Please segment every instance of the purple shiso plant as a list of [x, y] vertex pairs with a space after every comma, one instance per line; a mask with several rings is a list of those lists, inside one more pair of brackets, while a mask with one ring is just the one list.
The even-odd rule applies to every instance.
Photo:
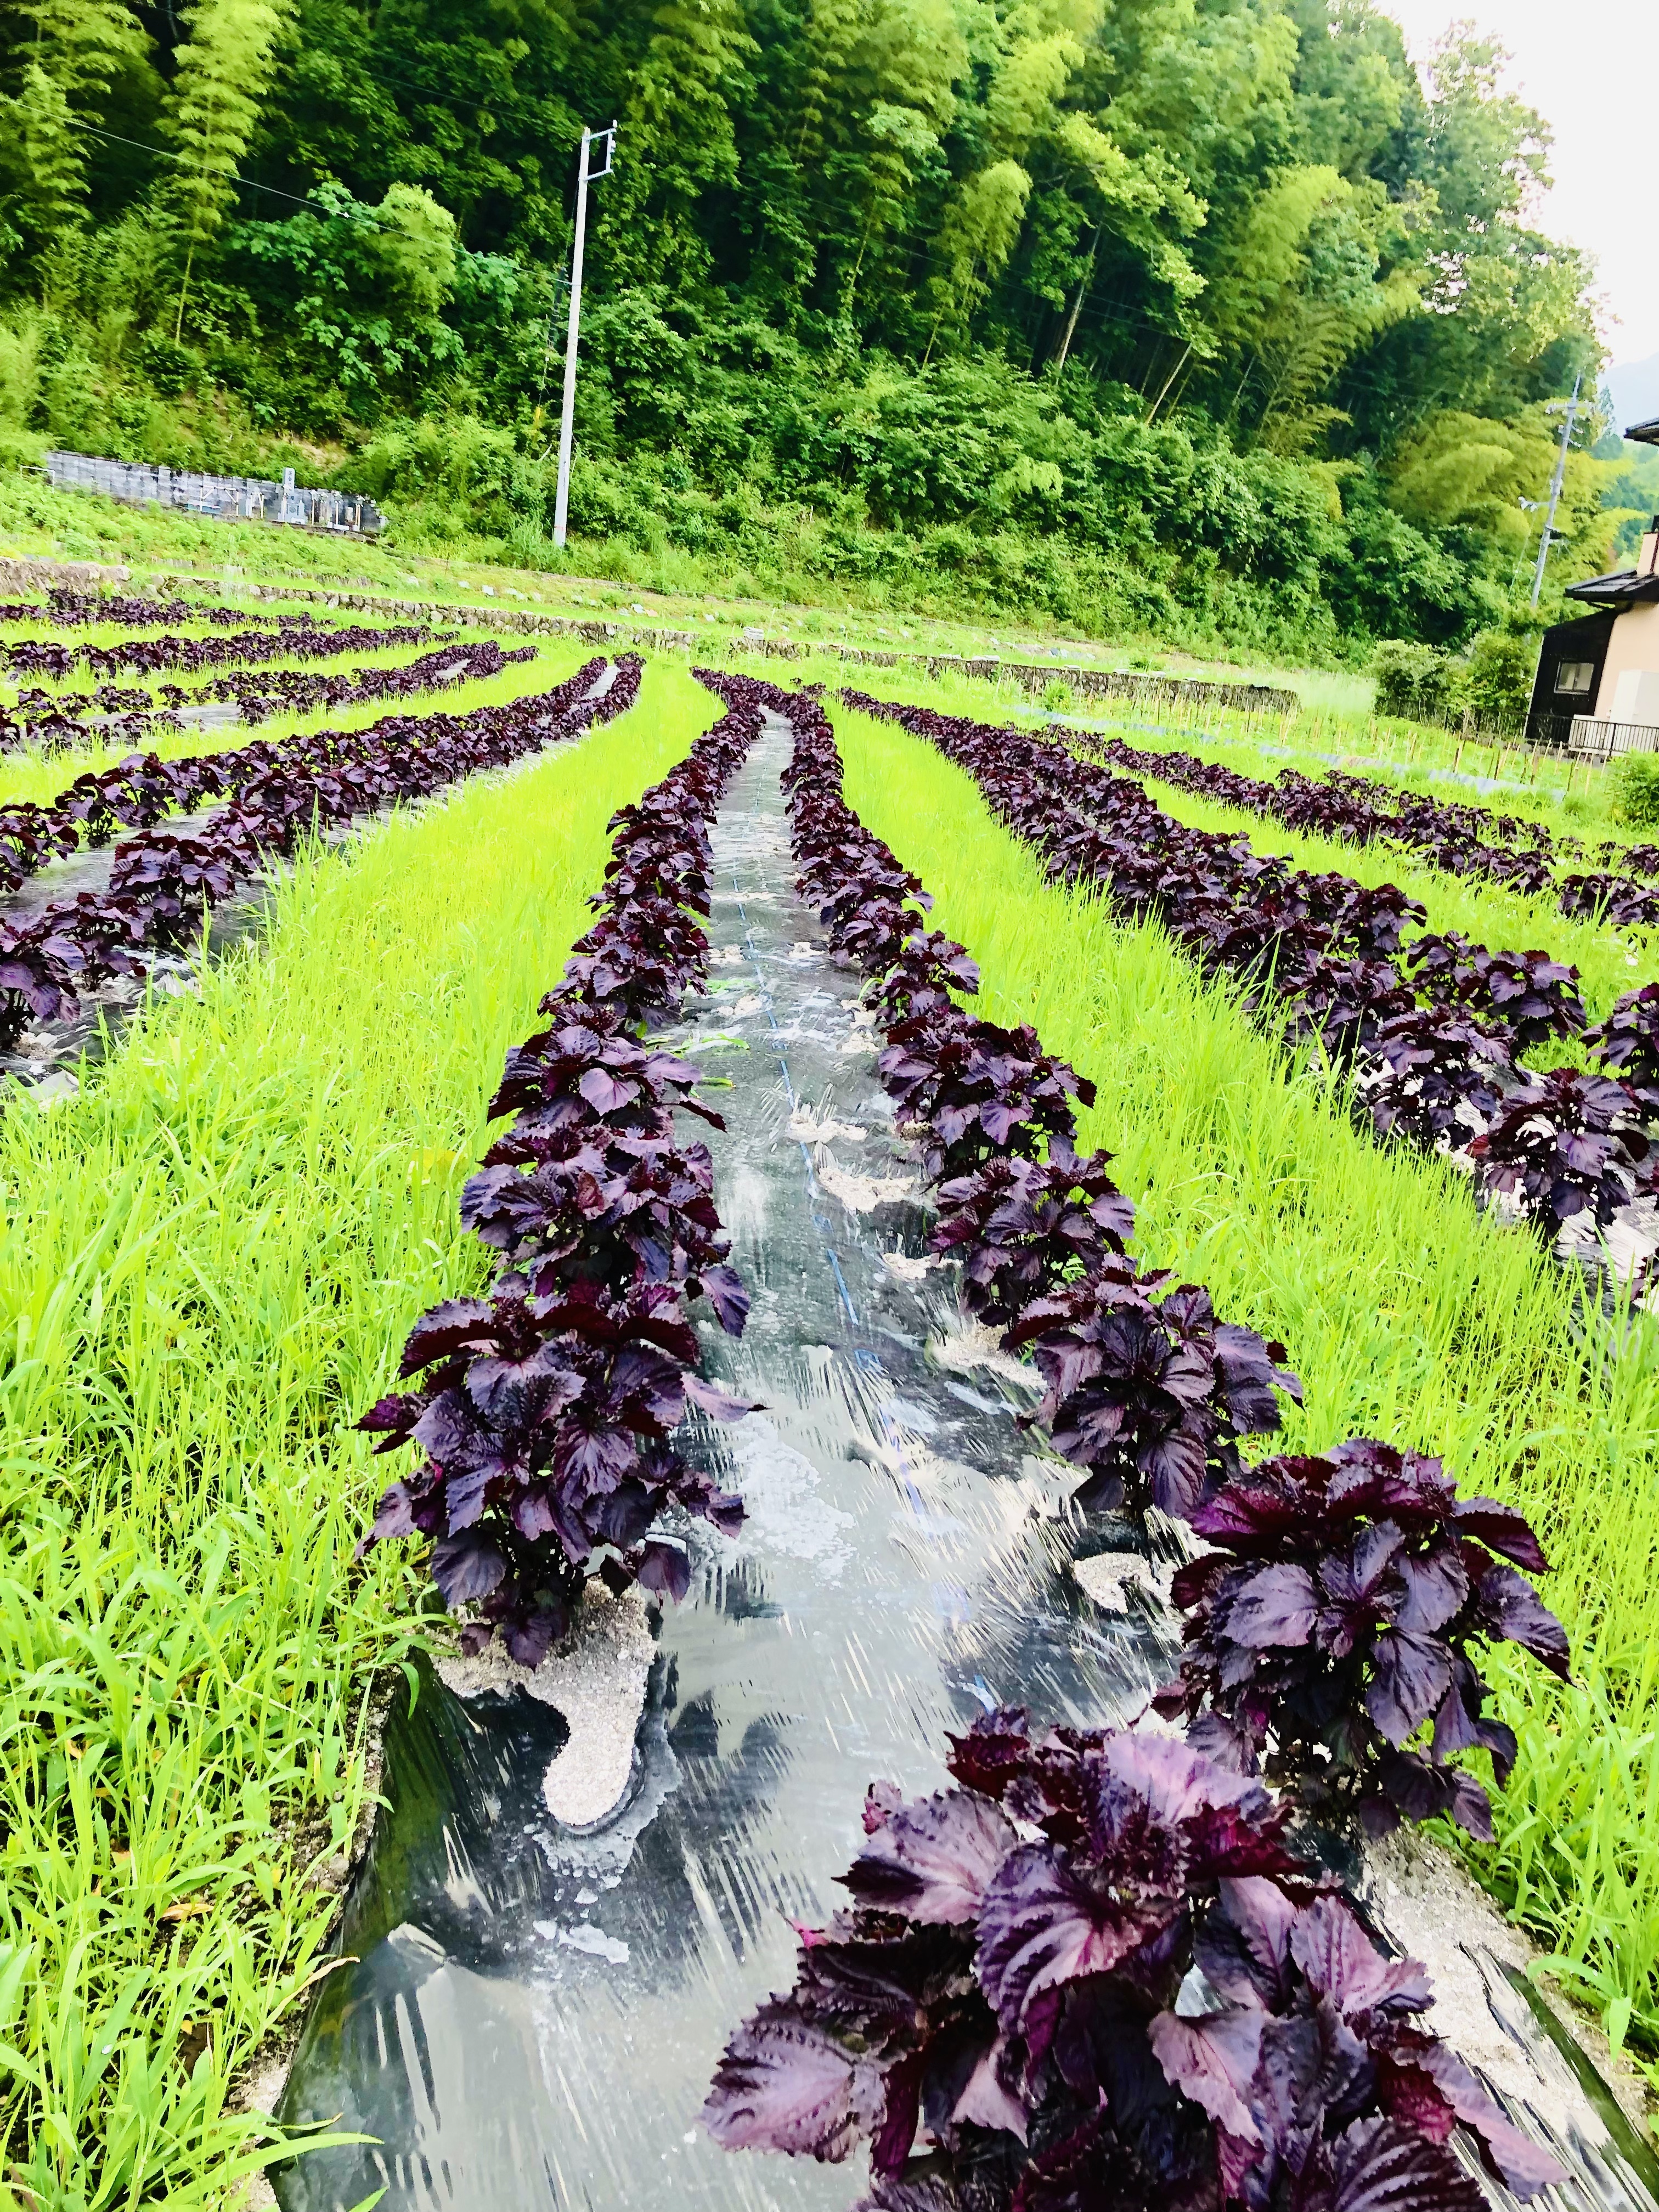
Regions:
[[[386, 667], [359, 667], [337, 675], [289, 669], [255, 672], [234, 668], [190, 692], [173, 684], [161, 687], [170, 709], [205, 700], [234, 702], [243, 723], [254, 726], [277, 714], [308, 713], [393, 698], [410, 699], [498, 675], [510, 665], [535, 657], [534, 646], [507, 653], [492, 640], [447, 646], [410, 661]], [[163, 731], [176, 732], [184, 727], [174, 711], [157, 711], [147, 691], [105, 684], [88, 692], [48, 692], [27, 687], [19, 691], [15, 720], [0, 714], [0, 750], [27, 744], [46, 753], [88, 743], [88, 716], [118, 717], [118, 730], [105, 720], [96, 733], [106, 741], [113, 736], [137, 744]]]
[[726, 715], [643, 800], [612, 817], [613, 848], [593, 928], [574, 946], [562, 983], [542, 1002], [547, 1025], [510, 1053], [490, 1116], [515, 1116], [462, 1192], [462, 1221], [505, 1261], [488, 1296], [447, 1301], [417, 1322], [403, 1352], [398, 1377], [416, 1386], [384, 1397], [359, 1422], [387, 1450], [413, 1443], [419, 1462], [382, 1496], [364, 1547], [393, 1538], [425, 1539], [437, 1591], [474, 1652], [498, 1632], [514, 1661], [535, 1668], [565, 1632], [590, 1580], [681, 1597], [690, 1585], [690, 1561], [684, 1543], [658, 1527], [665, 1514], [702, 1517], [728, 1534], [742, 1524], [743, 1504], [680, 1458], [672, 1436], [689, 1410], [731, 1419], [747, 1408], [696, 1373], [699, 1351], [688, 1309], [705, 1298], [724, 1330], [740, 1334], [749, 1306], [715, 1209], [708, 1146], [677, 1139], [676, 1108], [724, 1125], [691, 1095], [699, 1071], [645, 1042], [637, 1030], [707, 981], [709, 819], [762, 725], [750, 679], [702, 673], [728, 703]]
[[96, 677], [111, 679], [129, 670], [148, 674], [177, 669], [190, 672], [287, 659], [319, 659], [428, 641], [434, 634], [428, 626], [403, 624], [379, 629], [360, 625], [331, 627], [307, 620], [284, 620], [274, 627], [252, 629], [221, 636], [191, 638], [171, 635], [128, 639], [107, 647], [88, 645], [71, 647], [53, 640], [27, 640], [0, 645], [0, 658], [14, 677], [45, 677], [60, 680], [80, 668]]
[[[76, 993], [119, 975], [143, 976], [144, 947], [176, 945], [199, 926], [204, 908], [260, 866], [267, 854], [289, 853], [316, 828], [439, 789], [482, 769], [501, 766], [623, 711], [637, 695], [641, 663], [626, 656], [609, 691], [595, 702], [586, 696], [605, 663], [596, 659], [555, 690], [458, 716], [389, 714], [362, 732], [329, 731], [179, 760], [135, 755], [107, 770], [77, 777], [48, 809], [21, 803], [0, 810], [0, 888], [12, 890], [50, 860], [80, 846], [106, 843], [118, 824], [139, 834], [116, 846], [107, 890], [53, 903], [18, 921], [0, 920], [0, 1044], [13, 1042], [27, 1019], [58, 1019], [77, 1012]], [[179, 839], [154, 827], [169, 813], [191, 808], [210, 796], [228, 799], [190, 839]]]
[[1470, 1750], [1488, 1753], [1499, 1784], [1506, 1781], [1517, 1750], [1511, 1729], [1485, 1712], [1490, 1692], [1474, 1665], [1473, 1648], [1507, 1641], [1522, 1645], [1564, 1680], [1569, 1679], [1567, 1636], [1523, 1574], [1547, 1572], [1547, 1560], [1525, 1517], [1490, 1498], [1460, 1498], [1438, 1460], [1361, 1438], [1320, 1456], [1279, 1455], [1242, 1468], [1188, 1517], [1209, 1549], [1176, 1571], [1174, 1601], [1185, 1615], [1181, 1675], [1156, 1701], [1160, 1713], [1185, 1720], [1190, 1739], [1242, 1772], [1262, 1772], [1321, 1820], [1384, 1834], [1401, 1820], [1448, 1817], [1481, 1840], [1492, 1836], [1490, 1802], [1480, 1781], [1452, 1759]]
[[1478, 2212], [1486, 2198], [1449, 2142], [1459, 2127], [1486, 2169], [1523, 2200], [1565, 2176], [1556, 2160], [1520, 2136], [1460, 2060], [1422, 2021], [1432, 1995], [1423, 1967], [1382, 1953], [1349, 1905], [1288, 1847], [1290, 1809], [1253, 1778], [1165, 1736], [1118, 1730], [1031, 1729], [1022, 1711], [997, 1711], [952, 1741], [947, 1764], [957, 1786], [913, 1801], [878, 1783], [865, 1802], [865, 1848], [841, 1880], [851, 1902], [823, 1929], [802, 1928], [795, 1985], [763, 2003], [729, 2041], [702, 2112], [716, 2142], [837, 2161], [867, 2146], [872, 2185], [860, 2212]]

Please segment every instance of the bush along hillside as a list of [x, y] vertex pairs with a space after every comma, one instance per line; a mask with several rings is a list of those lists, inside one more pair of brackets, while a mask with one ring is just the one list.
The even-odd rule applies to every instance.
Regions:
[[[620, 122], [617, 169], [593, 195], [573, 519], [583, 562], [672, 583], [743, 574], [773, 586], [1031, 615], [1328, 659], [1362, 659], [1377, 638], [1454, 646], [1502, 612], [1553, 458], [1548, 400], [1597, 365], [1583, 261], [1531, 227], [1549, 140], [1542, 118], [1500, 88], [1498, 50], [1462, 33], [1419, 69], [1371, 0], [1123, 0], [1035, 9], [1005, 0], [666, 0], [503, 10], [478, 0], [196, 0], [177, 9], [112, 0], [19, 0], [0, 26], [0, 447], [26, 462], [47, 441], [99, 453], [236, 469], [295, 465], [383, 499], [404, 545], [478, 544], [529, 565], [556, 565], [549, 538], [575, 142], [581, 125]], [[1567, 468], [1562, 574], [1605, 553], [1618, 526], [1620, 463], [1584, 450]]]

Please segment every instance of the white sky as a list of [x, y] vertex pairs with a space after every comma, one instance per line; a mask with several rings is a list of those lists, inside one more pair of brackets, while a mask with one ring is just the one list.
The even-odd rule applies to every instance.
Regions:
[[1607, 309], [1603, 330], [1615, 365], [1659, 353], [1659, 199], [1653, 189], [1659, 106], [1659, 0], [1380, 0], [1382, 9], [1402, 25], [1414, 58], [1424, 57], [1455, 19], [1472, 19], [1480, 31], [1495, 35], [1512, 55], [1509, 80], [1553, 126], [1553, 189], [1542, 204], [1540, 227], [1595, 255]]

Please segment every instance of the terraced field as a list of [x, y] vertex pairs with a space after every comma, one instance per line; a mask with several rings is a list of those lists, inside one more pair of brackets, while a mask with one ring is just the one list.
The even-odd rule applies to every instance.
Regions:
[[[198, 607], [64, 603], [5, 615], [3, 1050], [3, 1825], [0, 2007], [9, 2185], [21, 2204], [601, 2205], [978, 2207], [1310, 2205], [1646, 2203], [1657, 2175], [1627, 2106], [1659, 2035], [1652, 1844], [1656, 1352], [1647, 1306], [1659, 1048], [1642, 854], [1579, 853], [1516, 824], [1350, 787], [1227, 784], [1197, 757], [872, 697], [540, 643], [522, 652]], [[1462, 1866], [1536, 1940], [1557, 2012], [1503, 1973], [1505, 1942]], [[1420, 1966], [1409, 1866], [1461, 1900]]]

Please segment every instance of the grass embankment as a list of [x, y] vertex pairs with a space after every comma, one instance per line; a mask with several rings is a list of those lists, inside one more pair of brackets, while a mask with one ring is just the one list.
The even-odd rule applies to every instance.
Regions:
[[[254, 726], [238, 722], [205, 726], [186, 724], [181, 732], [160, 734], [142, 749], [168, 761], [233, 750], [257, 740], [273, 742], [325, 729], [356, 731], [392, 714], [464, 714], [482, 707], [505, 703], [526, 694], [552, 689], [594, 657], [598, 649], [574, 639], [538, 642], [535, 659], [512, 665], [499, 675], [401, 698], [390, 697], [307, 713], [277, 714]], [[0, 806], [27, 800], [47, 806], [82, 774], [100, 772], [131, 755], [131, 744], [101, 742], [46, 753], [26, 748], [0, 757]], [[349, 657], [348, 666], [405, 665], [432, 648], [421, 646]]]
[[15, 1100], [0, 1116], [0, 1328], [9, 1348], [0, 1387], [0, 2160], [44, 2206], [220, 2203], [246, 2124], [224, 2111], [228, 2085], [316, 1971], [333, 1903], [307, 1875], [350, 1838], [362, 1800], [364, 1702], [372, 1674], [404, 1650], [418, 1591], [398, 1546], [355, 1565], [351, 1552], [385, 1474], [349, 1424], [386, 1386], [412, 1317], [479, 1275], [482, 1254], [457, 1228], [458, 1188], [484, 1142], [483, 1109], [503, 1060], [584, 927], [607, 853], [606, 817], [665, 771], [719, 710], [683, 672], [655, 666], [634, 712], [572, 748], [456, 792], [447, 806], [395, 818], [345, 852], [302, 862], [279, 891], [265, 939], [206, 975], [201, 1002], [160, 1002], [76, 1099], [44, 1115]]
[[1469, 1853], [1483, 1881], [1563, 1960], [1562, 1972], [1601, 2008], [1616, 2039], [1628, 2023], [1650, 2060], [1659, 2047], [1659, 1352], [1653, 1325], [1639, 1316], [1623, 1355], [1610, 1357], [1612, 1330], [1577, 1312], [1572, 1278], [1541, 1257], [1531, 1236], [1482, 1221], [1455, 1169], [1382, 1146], [1352, 1127], [1321, 1084], [1297, 1078], [1225, 988], [1207, 985], [1157, 927], [1120, 927], [1099, 902], [1047, 887], [1033, 859], [991, 818], [970, 780], [929, 747], [890, 726], [837, 710], [849, 801], [935, 894], [934, 922], [966, 943], [981, 967], [985, 1011], [1002, 1021], [1025, 1019], [1099, 1085], [1080, 1138], [1116, 1154], [1115, 1174], [1139, 1208], [1139, 1248], [1152, 1261], [1207, 1285], [1220, 1313], [1286, 1340], [1307, 1398], [1287, 1422], [1286, 1443], [1304, 1449], [1365, 1434], [1442, 1455], [1462, 1488], [1510, 1498], [1535, 1518], [1556, 1567], [1546, 1593], [1572, 1634], [1577, 1686], [1565, 1691], [1506, 1645], [1492, 1656], [1504, 1713], [1522, 1739], [1518, 1768], [1498, 1805], [1498, 1844]]

